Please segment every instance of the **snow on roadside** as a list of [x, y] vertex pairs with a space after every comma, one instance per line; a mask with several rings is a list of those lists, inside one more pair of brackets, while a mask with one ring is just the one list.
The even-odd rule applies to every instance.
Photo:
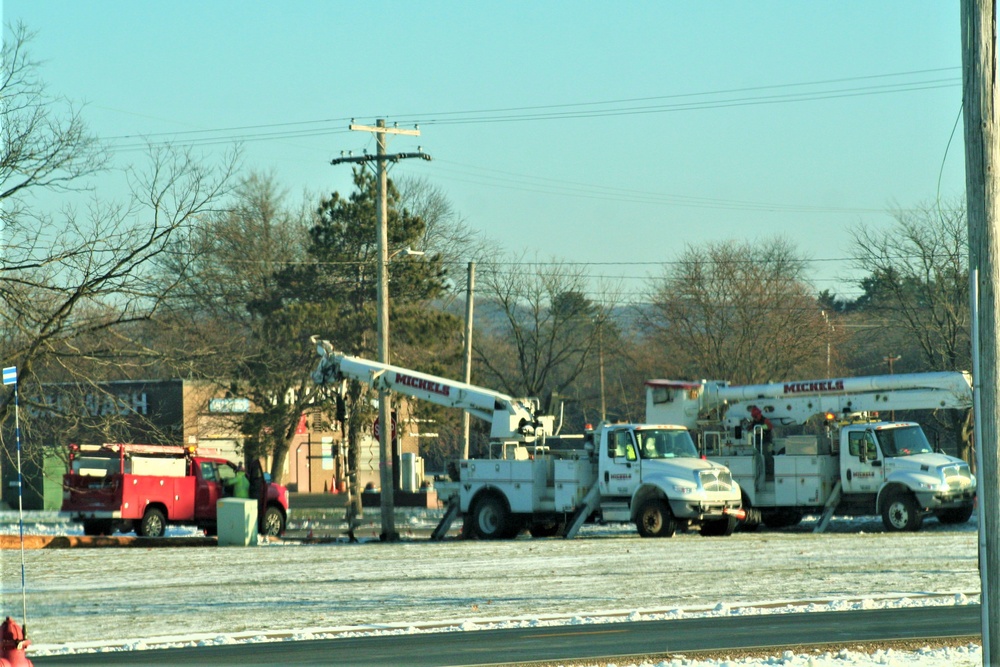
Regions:
[[[904, 596], [799, 603], [776, 601], [738, 605], [722, 603], [707, 607], [623, 611], [607, 615], [561, 615], [506, 618], [473, 618], [417, 624], [404, 622], [336, 627], [304, 627], [264, 635], [258, 631], [187, 634], [183, 636], [71, 642], [60, 644], [39, 644], [31, 647], [30, 656], [60, 655], [84, 652], [108, 652], [282, 641], [294, 641], [380, 635], [398, 635], [438, 632], [457, 632], [524, 627], [540, 627], [687, 618], [842, 611], [856, 609], [883, 609], [919, 606], [978, 604], [978, 596], [957, 593], [952, 595]], [[759, 665], [826, 667], [850, 665], [892, 665], [900, 667], [933, 667], [978, 665], [982, 662], [981, 646], [969, 646], [906, 651], [888, 650], [866, 653], [848, 649], [797, 654], [790, 651], [764, 658], [733, 658], [718, 660], [699, 660], [679, 657], [659, 662], [620, 662], [572, 663], [592, 667], [755, 667]], [[24, 532], [30, 535], [72, 535], [81, 533], [80, 527], [68, 523], [56, 512], [33, 512], [25, 517]], [[16, 513], [2, 512], [0, 516], [0, 533], [19, 534]], [[840, 529], [849, 532], [869, 532], [873, 523], [869, 520], [842, 521]], [[170, 535], [197, 535], [195, 528], [170, 528]], [[596, 528], [596, 534], [626, 532], [620, 528]], [[967, 534], [976, 530], [974, 521], [957, 529]], [[410, 518], [412, 523], [423, 518]]]
[[[919, 598], [839, 600], [827, 603], [742, 605], [732, 606], [721, 603], [710, 609], [676, 609], [665, 611], [635, 611], [606, 616], [574, 616], [468, 620], [457, 622], [399, 623], [333, 628], [307, 628], [270, 634], [257, 632], [221, 633], [123, 640], [112, 644], [105, 642], [74, 642], [56, 645], [41, 644], [32, 647], [32, 655], [39, 656], [71, 654], [89, 652], [111, 652], [289, 641], [325, 640], [347, 638], [544, 627], [733, 616], [766, 615], [979, 604], [979, 597], [956, 594], [950, 597], [934, 596]], [[654, 663], [593, 663], [593, 667], [724, 667], [770, 665], [821, 667], [829, 665], [882, 665], [928, 667], [981, 665], [981, 646], [971, 644], [965, 647], [927, 648], [916, 651], [885, 650], [870, 654], [847, 650], [794, 654], [790, 651], [765, 658], [726, 659], [721, 661], [680, 658]]]

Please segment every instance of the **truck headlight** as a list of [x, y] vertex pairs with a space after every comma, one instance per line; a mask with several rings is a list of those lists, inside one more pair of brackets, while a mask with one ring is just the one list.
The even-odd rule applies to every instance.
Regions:
[[695, 492], [697, 487], [681, 484], [675, 484], [673, 487], [674, 491], [680, 494], [684, 495], [691, 494]]
[[943, 491], [948, 491], [948, 485], [940, 480], [936, 482], [918, 482], [916, 485], [919, 490], [932, 491], [932, 492]]

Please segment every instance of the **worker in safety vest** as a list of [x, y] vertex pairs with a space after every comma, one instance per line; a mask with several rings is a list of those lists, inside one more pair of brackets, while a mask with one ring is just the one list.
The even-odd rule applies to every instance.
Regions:
[[243, 464], [241, 463], [238, 468], [232, 484], [233, 493], [233, 497], [240, 498], [249, 498], [249, 491], [250, 483], [248, 477], [246, 476]]

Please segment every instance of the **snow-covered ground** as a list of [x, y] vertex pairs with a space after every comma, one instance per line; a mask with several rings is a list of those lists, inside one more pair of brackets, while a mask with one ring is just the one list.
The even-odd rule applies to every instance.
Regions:
[[[302, 545], [297, 543], [267, 544], [257, 548], [67, 549], [24, 551], [26, 601], [33, 656], [91, 650], [133, 650], [171, 646], [323, 638], [363, 634], [462, 631], [530, 625], [551, 625], [906, 606], [978, 603], [977, 537], [975, 519], [963, 526], [942, 526], [929, 519], [920, 533], [884, 534], [879, 520], [835, 520], [829, 534], [812, 535], [810, 520], [795, 530], [737, 534], [730, 538], [705, 538], [689, 533], [667, 540], [641, 540], [629, 526], [587, 527], [576, 540], [461, 541]], [[909, 665], [921, 667], [982, 664], [979, 646], [913, 652], [784, 654], [765, 659], [648, 663], [654, 665]], [[1, 551], [3, 614], [21, 616], [21, 553]], [[29, 513], [25, 518], [25, 534], [80, 534], [55, 513]], [[423, 531], [437, 523], [435, 512], [412, 512], [396, 520], [401, 533]], [[289, 524], [300, 533], [331, 531], [331, 519], [316, 518], [310, 523]], [[18, 534], [17, 513], [0, 513], [0, 532]], [[376, 526], [359, 533], [377, 535]]]

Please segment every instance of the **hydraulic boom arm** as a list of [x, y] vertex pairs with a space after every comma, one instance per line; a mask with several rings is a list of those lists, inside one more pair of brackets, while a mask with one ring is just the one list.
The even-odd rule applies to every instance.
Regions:
[[800, 424], [815, 415], [830, 412], [843, 416], [850, 413], [922, 409], [964, 409], [972, 406], [972, 386], [970, 374], [963, 372], [930, 372], [816, 380], [733, 386], [718, 381], [682, 382], [663, 380], [647, 380], [647, 420], [695, 426], [700, 418], [714, 410], [721, 410], [726, 427], [734, 427], [748, 417], [750, 407], [756, 407], [775, 424]]
[[923, 409], [960, 409], [972, 407], [971, 377], [965, 372], [933, 372], [832, 379], [799, 382], [795, 381], [758, 385], [715, 387], [715, 397], [717, 401], [728, 403], [725, 414], [725, 424], [731, 427], [748, 417], [751, 405], [757, 407], [768, 419], [784, 425], [803, 423], [815, 414], [830, 413], [842, 416], [852, 413]]
[[318, 384], [335, 384], [349, 378], [367, 383], [374, 389], [384, 389], [444, 406], [458, 408], [491, 423], [491, 438], [497, 439], [529, 437], [552, 433], [553, 417], [538, 415], [539, 406], [534, 399], [516, 399], [504, 394], [487, 389], [382, 363], [349, 356], [335, 350], [330, 342], [314, 336], [310, 339], [316, 346], [321, 359], [311, 378]]

